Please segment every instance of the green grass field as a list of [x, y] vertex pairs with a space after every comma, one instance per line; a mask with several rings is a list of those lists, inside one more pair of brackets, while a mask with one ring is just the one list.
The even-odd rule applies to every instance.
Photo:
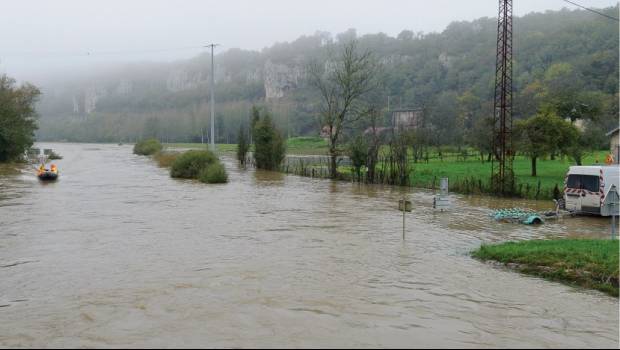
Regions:
[[582, 287], [596, 289], [617, 297], [618, 293], [619, 258], [619, 240], [596, 240], [558, 239], [556, 240], [536, 240], [517, 242], [509, 242], [496, 245], [484, 245], [472, 253], [473, 257], [485, 261], [490, 260], [512, 265], [515, 269], [523, 273], [539, 276], [548, 279]]
[[[412, 164], [411, 182], [414, 187], [433, 187], [433, 180], [436, 186], [440, 177], [448, 177], [451, 183], [457, 183], [472, 179], [488, 182], [490, 178], [492, 164], [488, 162], [482, 162], [478, 159], [471, 157], [465, 161], [456, 159], [456, 157], [448, 157], [442, 161], [437, 158], [430, 159], [428, 163], [418, 163]], [[545, 159], [537, 161], [537, 177], [531, 177], [531, 162], [529, 158], [522, 156], [517, 156], [513, 164], [513, 169], [516, 177], [517, 187], [521, 187], [520, 193], [528, 194], [523, 197], [535, 197], [538, 185], [540, 181], [540, 193], [539, 198], [551, 198], [553, 188], [557, 185], [560, 191], [563, 189], [565, 175], [570, 165], [576, 165], [569, 158], [558, 158], [554, 160]], [[608, 151], [598, 151], [583, 159], [583, 165], [593, 164], [598, 156], [599, 161], [604, 159]]]
[[[287, 139], [287, 154], [301, 154], [305, 155], [310, 154], [327, 154], [327, 142], [319, 137], [296, 137]], [[173, 149], [175, 148], [190, 149], [207, 149], [209, 144], [191, 143], [166, 143], [165, 147]], [[226, 153], [235, 153], [237, 149], [237, 144], [217, 144], [216, 147], [219, 152]]]
[[[410, 185], [414, 187], [431, 188], [438, 186], [440, 178], [445, 177], [450, 179], [451, 189], [457, 192], [468, 193], [487, 193], [489, 185], [492, 165], [488, 162], [481, 162], [473, 150], [469, 150], [470, 155], [464, 160], [455, 153], [445, 153], [441, 160], [436, 153], [430, 155], [428, 163], [423, 161], [416, 163], [411, 162]], [[519, 196], [527, 198], [548, 199], [553, 198], [553, 191], [556, 185], [561, 192], [563, 188], [565, 175], [569, 167], [576, 164], [566, 157], [553, 159], [539, 159], [537, 163], [537, 177], [531, 177], [531, 163], [529, 158], [522, 156], [517, 156], [513, 164], [517, 185], [516, 189]], [[287, 155], [327, 155], [327, 142], [319, 137], [296, 137], [287, 139]], [[597, 158], [601, 163], [609, 151], [602, 150], [592, 153], [583, 159], [583, 165], [594, 164]], [[187, 143], [165, 144], [169, 148], [206, 149], [206, 144]], [[235, 153], [237, 148], [235, 144], [217, 144], [218, 152], [227, 153]], [[351, 169], [342, 166], [339, 171], [345, 174], [350, 174]], [[386, 153], [387, 148], [385, 146], [381, 149], [381, 153]], [[479, 189], [481, 184], [483, 189]]]

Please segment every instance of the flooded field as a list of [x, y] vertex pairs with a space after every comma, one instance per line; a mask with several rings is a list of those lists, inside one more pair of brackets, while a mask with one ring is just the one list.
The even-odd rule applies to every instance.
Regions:
[[[238, 169], [233, 159], [224, 159], [231, 181], [223, 186], [171, 179], [166, 169], [158, 168], [150, 158], [131, 155], [131, 146], [80, 144], [46, 144], [65, 158], [57, 162], [61, 175], [58, 183], [39, 183], [32, 170], [0, 171], [0, 347], [572, 347], [618, 347], [618, 300], [595, 291], [584, 290], [521, 275], [473, 260], [467, 254], [484, 242], [551, 237], [609, 237], [609, 218], [569, 218], [537, 227], [493, 222], [488, 215], [494, 208], [520, 206], [543, 210], [552, 209], [549, 202], [511, 201], [480, 197], [452, 196], [453, 210], [439, 214], [432, 209], [432, 192], [412, 189], [362, 185]], [[402, 241], [402, 217], [396, 206], [403, 194], [413, 201], [413, 212], [407, 215], [406, 239]]]

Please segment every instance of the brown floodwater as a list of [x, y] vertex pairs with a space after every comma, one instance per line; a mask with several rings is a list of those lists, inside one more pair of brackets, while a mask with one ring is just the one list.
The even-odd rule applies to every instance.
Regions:
[[[57, 162], [61, 175], [56, 183], [39, 183], [31, 169], [0, 172], [0, 347], [572, 347], [618, 347], [618, 300], [604, 294], [529, 277], [474, 260], [468, 253], [484, 242], [555, 237], [609, 237], [609, 218], [570, 218], [537, 226], [493, 222], [488, 215], [493, 208], [518, 206], [544, 210], [552, 208], [548, 202], [515, 201], [452, 195], [453, 210], [441, 213], [432, 210], [432, 191], [363, 185], [239, 169], [232, 159], [225, 158], [230, 183], [222, 185], [206, 185], [192, 181], [172, 179], [149, 158], [132, 155], [130, 145], [68, 144], [45, 144], [65, 157]], [[403, 194], [413, 201], [414, 211], [407, 215], [406, 240], [402, 240], [402, 217], [396, 205]]]

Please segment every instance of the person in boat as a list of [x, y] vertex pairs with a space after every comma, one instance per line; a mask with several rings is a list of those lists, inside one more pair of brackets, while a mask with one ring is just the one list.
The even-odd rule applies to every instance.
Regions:
[[51, 167], [51, 172], [56, 173], [57, 173], [57, 166], [54, 164], [52, 164]]
[[38, 170], [39, 174], [40, 174], [46, 171], [45, 166], [44, 164], [41, 164]]

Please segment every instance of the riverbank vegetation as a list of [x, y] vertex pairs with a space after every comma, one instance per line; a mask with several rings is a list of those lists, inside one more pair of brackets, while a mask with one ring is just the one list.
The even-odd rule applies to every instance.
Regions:
[[196, 179], [206, 183], [226, 183], [228, 180], [225, 169], [215, 154], [210, 151], [200, 151], [192, 150], [179, 155], [172, 163], [170, 169], [170, 174], [173, 178]]
[[153, 155], [162, 150], [163, 148], [162, 144], [158, 140], [154, 138], [148, 138], [150, 139], [140, 140], [135, 144], [133, 149], [133, 153], [139, 155]]
[[39, 88], [27, 83], [17, 87], [15, 80], [5, 75], [0, 75], [0, 163], [4, 162], [19, 161], [23, 159], [26, 151], [31, 147], [34, 141], [34, 132], [37, 128], [35, 105], [40, 94]]
[[157, 162], [160, 167], [167, 167], [165, 168], [171, 167], [174, 162], [178, 157], [181, 153], [180, 152], [170, 151], [160, 151], [153, 155], [153, 159]]
[[269, 113], [264, 110], [261, 117], [259, 110], [254, 106], [252, 112], [253, 116], [251, 133], [254, 147], [253, 155], [255, 166], [260, 169], [271, 170], [279, 170], [286, 154], [286, 150], [284, 140], [280, 132], [273, 123]]
[[597, 289], [618, 298], [619, 256], [619, 240], [558, 239], [556, 240], [536, 240], [517, 242], [510, 242], [494, 245], [484, 245], [472, 253], [473, 257], [485, 261], [496, 261], [523, 273], [542, 277], [551, 280], [588, 288]]
[[[227, 78], [217, 82], [218, 112], [215, 116], [215, 142], [226, 143], [257, 143], [252, 134], [256, 122], [252, 106], [259, 106], [269, 117], [283, 139], [323, 138], [307, 155], [320, 151], [329, 156], [327, 165], [308, 157], [295, 164], [286, 161], [283, 167], [287, 172], [366, 182], [434, 188], [442, 176], [449, 176], [452, 190], [465, 193], [497, 193], [489, 183], [493, 159], [493, 82], [495, 77], [496, 19], [482, 18], [474, 21], [452, 23], [441, 33], [414, 33], [405, 29], [395, 37], [379, 34], [359, 35], [353, 30], [338, 34], [318, 33], [256, 52], [231, 49], [218, 55], [219, 70]], [[513, 126], [510, 154], [514, 155], [515, 185], [501, 194], [529, 198], [549, 198], [561, 195], [564, 175], [569, 165], [587, 164], [588, 154], [610, 147], [606, 132], [617, 126], [618, 106], [618, 25], [592, 17], [590, 12], [561, 10], [515, 17], [515, 63], [513, 77], [514, 103], [512, 108]], [[76, 141], [133, 140], [139, 137], [152, 137], [164, 142], [201, 142], [207, 147], [210, 123], [205, 89], [200, 77], [209, 76], [203, 56], [151, 70], [151, 75], [131, 74], [131, 69], [124, 70], [121, 77], [108, 72], [98, 89], [102, 91], [95, 109], [87, 112], [80, 106], [67, 110], [73, 98], [84, 91], [67, 91], [41, 103], [41, 110], [59, 119], [46, 118], [44, 137]], [[562, 169], [550, 173], [544, 168], [551, 163], [543, 159], [562, 160]], [[257, 167], [277, 168], [257, 154]], [[219, 145], [218, 153], [244, 149]], [[600, 10], [611, 15], [618, 12], [618, 5]], [[288, 153], [300, 155], [301, 151], [288, 146]], [[456, 154], [456, 161], [448, 163], [449, 154]]]

